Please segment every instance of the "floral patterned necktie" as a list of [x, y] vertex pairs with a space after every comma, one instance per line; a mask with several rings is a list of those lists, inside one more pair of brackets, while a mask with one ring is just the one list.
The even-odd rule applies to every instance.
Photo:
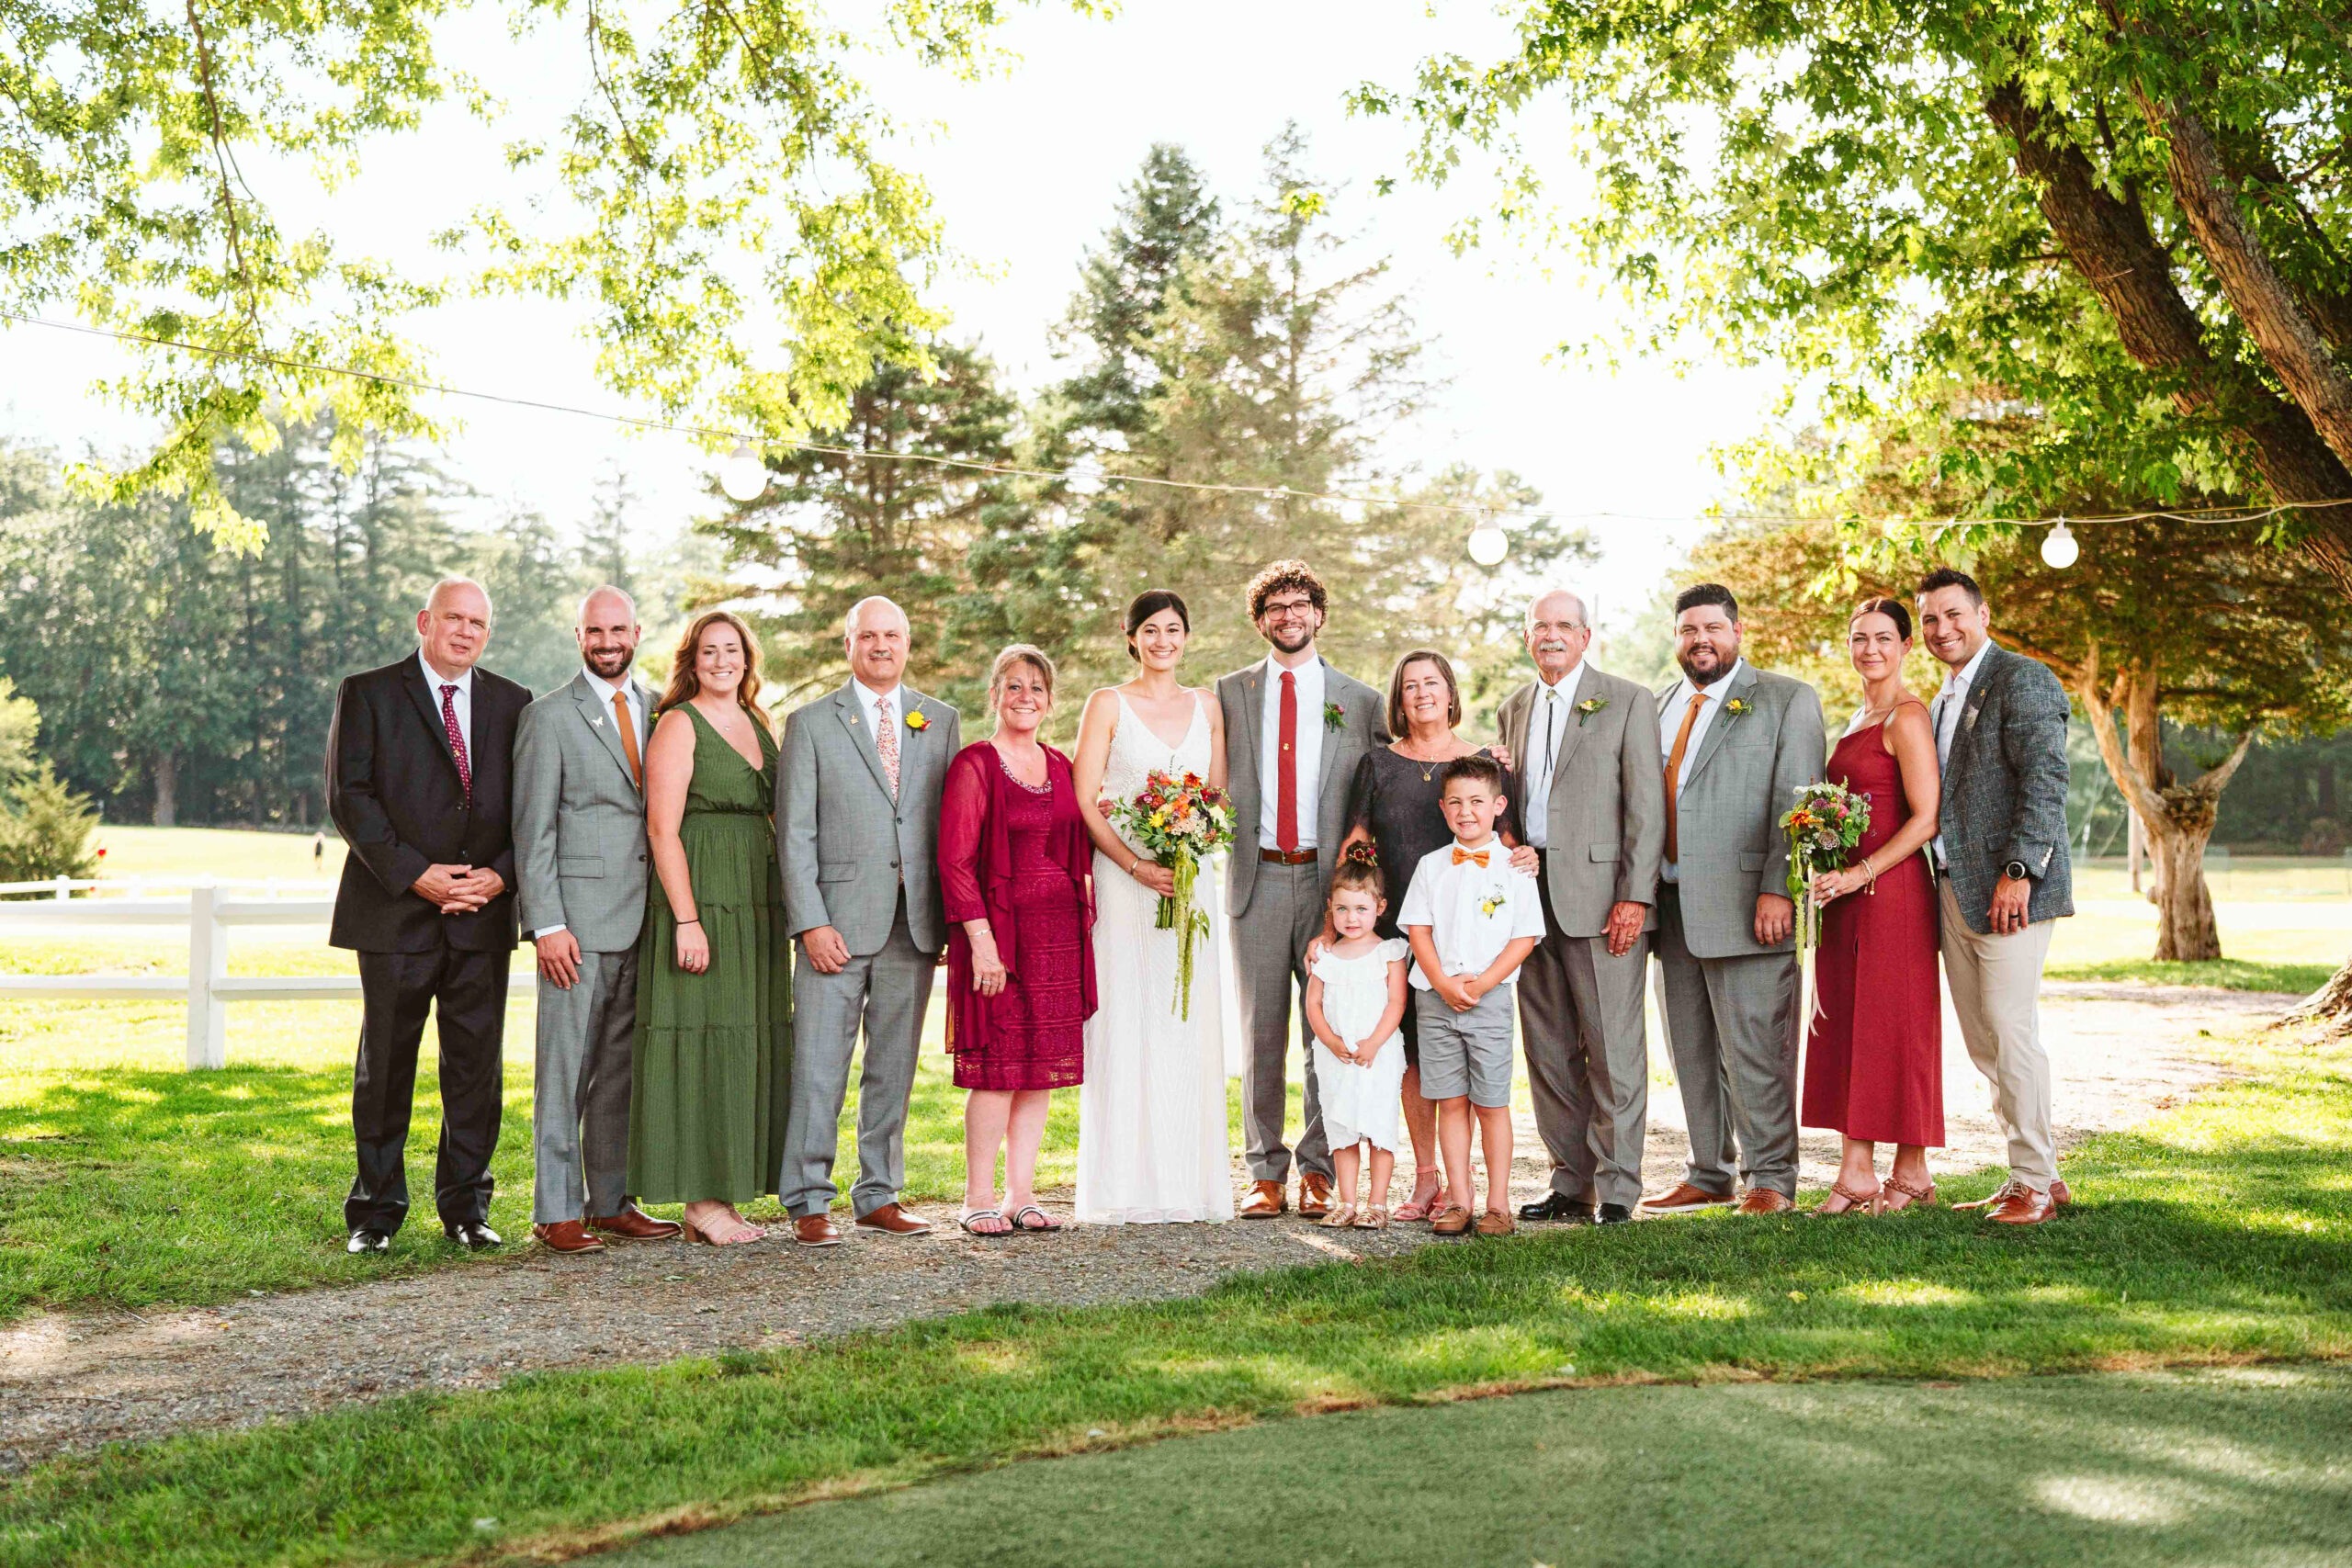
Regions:
[[900, 784], [900, 750], [888, 698], [877, 698], [876, 702], [878, 756], [893, 799], [897, 800]]

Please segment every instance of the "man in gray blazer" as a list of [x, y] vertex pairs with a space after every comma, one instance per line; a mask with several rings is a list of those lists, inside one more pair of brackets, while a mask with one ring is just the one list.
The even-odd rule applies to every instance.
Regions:
[[777, 834], [788, 934], [801, 943], [795, 973], [792, 1094], [778, 1190], [802, 1247], [832, 1247], [842, 1238], [827, 1213], [838, 1191], [831, 1176], [850, 1064], [863, 1029], [865, 1048], [858, 1112], [859, 1176], [852, 1195], [856, 1229], [870, 1235], [925, 1235], [930, 1223], [900, 1207], [905, 1126], [928, 999], [947, 931], [937, 873], [937, 832], [944, 775], [961, 746], [957, 710], [902, 684], [910, 631], [904, 611], [886, 598], [871, 597], [852, 607], [844, 625], [850, 682], [795, 710], [786, 719], [778, 766]]
[[1645, 688], [1592, 667], [1584, 658], [1592, 636], [1582, 600], [1557, 590], [1537, 598], [1526, 611], [1526, 642], [1539, 676], [1507, 697], [1498, 716], [1502, 741], [1516, 763], [1526, 840], [1539, 851], [1545, 935], [1519, 974], [1521, 1029], [1537, 1129], [1552, 1158], [1551, 1191], [1519, 1211], [1522, 1220], [1628, 1223], [1641, 1199], [1649, 1066], [1643, 991], [1664, 833], [1664, 798], [1654, 698]]
[[[1686, 589], [1676, 600], [1677, 659], [1684, 677], [1658, 693], [1657, 710], [1666, 812], [1657, 940], [1667, 1032], [1690, 1132], [1690, 1156], [1683, 1181], [1643, 1205], [1654, 1214], [1737, 1203], [1741, 1214], [1780, 1213], [1793, 1207], [1798, 1158], [1795, 1092], [1801, 979], [1793, 942], [1795, 906], [1785, 891], [1789, 848], [1779, 824], [1799, 787], [1820, 781], [1827, 756], [1819, 695], [1805, 682], [1755, 669], [1744, 662], [1736, 600], [1720, 584]], [[1735, 1163], [1747, 1192], [1734, 1193]]]
[[[1243, 1117], [1250, 1189], [1238, 1211], [1244, 1218], [1272, 1218], [1283, 1213], [1293, 1151], [1283, 1139], [1293, 996], [1305, 1041], [1306, 952], [1324, 925], [1326, 896], [1346, 830], [1345, 807], [1357, 764], [1370, 748], [1389, 741], [1382, 695], [1321, 660], [1315, 641], [1328, 616], [1327, 591], [1306, 562], [1288, 558], [1268, 564], [1245, 591], [1249, 615], [1272, 649], [1268, 660], [1226, 675], [1216, 682], [1227, 747], [1227, 783], [1237, 827], [1226, 883], [1243, 1041]], [[1329, 1213], [1333, 1165], [1323, 1126], [1312, 1052], [1304, 1048], [1304, 1124], [1295, 1150], [1300, 1172], [1299, 1214], [1311, 1219]]]
[[1990, 614], [1978, 583], [1966, 574], [1947, 567], [1927, 576], [1918, 592], [1922, 637], [1949, 672], [1930, 707], [1943, 776], [1938, 835], [1933, 847], [1939, 874], [1940, 945], [1954, 1008], [1971, 1058], [1990, 1082], [2008, 1148], [2009, 1179], [1992, 1197], [1971, 1205], [1999, 1224], [2040, 1224], [2072, 1198], [2057, 1172], [2048, 1058], [2038, 1034], [2038, 993], [2055, 919], [2073, 914], [2065, 806], [2069, 772], [2065, 750], [2069, 700], [2059, 680], [2040, 662], [1996, 647], [1989, 639]]
[[674, 1239], [681, 1226], [646, 1215], [626, 1194], [639, 937], [647, 901], [648, 852], [641, 760], [656, 695], [629, 673], [640, 633], [632, 599], [609, 584], [582, 599], [574, 621], [583, 668], [572, 680], [524, 708], [516, 731], [512, 815], [522, 933], [536, 945], [538, 979], [534, 1109], [534, 1236], [552, 1252], [602, 1251], [603, 1238]]

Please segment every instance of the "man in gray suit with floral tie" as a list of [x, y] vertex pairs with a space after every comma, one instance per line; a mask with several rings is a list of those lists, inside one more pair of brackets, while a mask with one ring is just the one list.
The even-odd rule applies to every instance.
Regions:
[[[1691, 1144], [1687, 1176], [1674, 1189], [1643, 1202], [1649, 1213], [1671, 1213], [1737, 1202], [1741, 1214], [1770, 1214], [1792, 1209], [1799, 1159], [1796, 1100], [1800, 977], [1793, 941], [1795, 905], [1785, 890], [1790, 848], [1779, 825], [1799, 787], [1820, 781], [1826, 761], [1826, 733], [1819, 696], [1808, 683], [1749, 667], [1742, 656], [1737, 602], [1721, 584], [1687, 588], [1676, 600], [1677, 659], [1684, 676], [1657, 694], [1665, 811], [1657, 936], [1666, 1027]], [[1735, 1168], [1747, 1187], [1744, 1196], [1734, 1192]]]
[[626, 1193], [639, 940], [647, 900], [648, 856], [641, 758], [656, 695], [629, 673], [640, 632], [631, 597], [609, 584], [592, 592], [579, 605], [574, 629], [583, 668], [571, 682], [532, 703], [520, 716], [514, 746], [513, 828], [523, 936], [535, 943], [538, 974], [534, 1110], [535, 1177], [534, 1236], [559, 1254], [603, 1250], [605, 1239], [674, 1239], [681, 1226], [646, 1215]]
[[797, 708], [786, 720], [778, 765], [776, 826], [788, 932], [802, 947], [794, 973], [794, 1079], [778, 1190], [802, 1247], [829, 1247], [842, 1239], [827, 1213], [838, 1191], [831, 1177], [850, 1064], [863, 1031], [865, 1049], [858, 1112], [859, 1176], [852, 1195], [856, 1229], [866, 1235], [902, 1236], [926, 1234], [930, 1223], [900, 1207], [905, 1126], [925, 1012], [946, 929], [937, 872], [937, 832], [944, 776], [961, 744], [957, 710], [903, 684], [910, 632], [904, 611], [886, 598], [871, 597], [852, 607], [845, 623], [845, 646], [853, 677], [843, 687]]

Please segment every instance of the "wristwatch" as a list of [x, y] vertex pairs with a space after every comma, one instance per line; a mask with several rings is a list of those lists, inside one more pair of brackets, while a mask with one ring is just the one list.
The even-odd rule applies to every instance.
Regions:
[[2025, 881], [2029, 879], [2029, 867], [2023, 861], [2012, 859], [2003, 866], [2004, 876], [2016, 881]]

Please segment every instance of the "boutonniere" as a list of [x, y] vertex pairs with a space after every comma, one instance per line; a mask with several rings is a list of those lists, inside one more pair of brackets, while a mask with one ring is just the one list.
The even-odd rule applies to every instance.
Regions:
[[1737, 719], [1751, 712], [1753, 705], [1743, 699], [1736, 697], [1728, 699], [1724, 704], [1724, 711], [1727, 718]]
[[1490, 919], [1494, 917], [1507, 903], [1506, 894], [1500, 888], [1490, 892], [1478, 907], [1481, 916]]
[[592, 728], [602, 728], [605, 722], [603, 716], [599, 714], [592, 714], [589, 718]]
[[1590, 716], [1610, 705], [1607, 698], [1589, 697], [1575, 705], [1580, 728]]
[[910, 730], [919, 732], [930, 727], [930, 720], [921, 709], [917, 708], [908, 711], [904, 721], [907, 728]]
[[1346, 728], [1346, 716], [1342, 707], [1337, 701], [1328, 701], [1324, 705], [1324, 720], [1327, 731], [1338, 731]]

